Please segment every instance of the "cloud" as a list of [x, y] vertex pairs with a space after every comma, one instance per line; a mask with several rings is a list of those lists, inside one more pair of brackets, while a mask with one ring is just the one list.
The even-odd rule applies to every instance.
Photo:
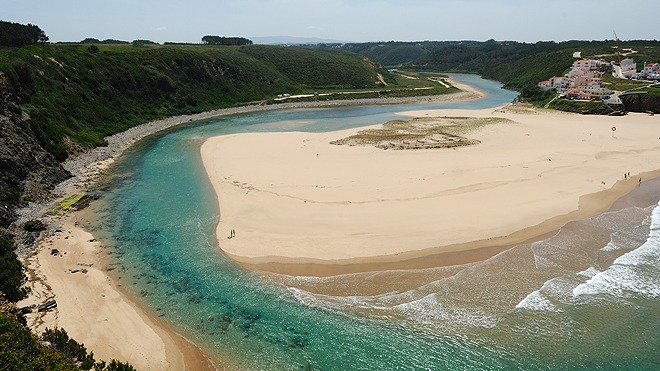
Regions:
[[156, 28], [155, 27], [154, 31], [166, 31], [167, 29], [167, 27], [165, 26], [161, 26]]

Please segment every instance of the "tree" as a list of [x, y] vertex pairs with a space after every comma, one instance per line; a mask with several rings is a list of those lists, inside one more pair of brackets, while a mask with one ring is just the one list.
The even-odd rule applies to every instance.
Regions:
[[17, 23], [8, 22], [4, 21], [0, 21], [0, 46], [4, 46], [19, 47], [41, 43], [45, 43], [48, 41], [48, 37], [43, 30], [41, 30], [38, 26], [30, 24], [24, 25]]
[[239, 37], [226, 37], [207, 35], [202, 38], [202, 43], [209, 45], [231, 45], [235, 46], [246, 45], [250, 45], [254, 43], [250, 40], [245, 38]]

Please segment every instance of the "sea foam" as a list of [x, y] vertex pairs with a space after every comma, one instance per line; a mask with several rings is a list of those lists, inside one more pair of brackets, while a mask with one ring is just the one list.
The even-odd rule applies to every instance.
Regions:
[[660, 282], [658, 278], [660, 274], [660, 202], [653, 210], [651, 215], [650, 230], [647, 240], [638, 248], [622, 255], [614, 261], [610, 267], [594, 276], [584, 283], [577, 286], [573, 291], [574, 296], [604, 294], [613, 295], [617, 297], [629, 297], [633, 295], [641, 295], [654, 298], [660, 298]]
[[545, 311], [558, 311], [558, 308], [547, 299], [539, 290], [535, 290], [529, 294], [522, 300], [516, 305], [515, 309], [520, 310]]
[[448, 305], [443, 302], [438, 294], [433, 293], [411, 302], [403, 303], [392, 308], [410, 319], [423, 324], [434, 326], [453, 323], [463, 326], [491, 328], [495, 326], [497, 322], [497, 317], [483, 313], [475, 308], [465, 308], [455, 305]]

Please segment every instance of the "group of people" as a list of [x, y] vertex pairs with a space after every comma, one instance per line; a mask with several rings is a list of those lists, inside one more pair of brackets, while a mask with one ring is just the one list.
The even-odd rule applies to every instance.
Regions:
[[236, 230], [232, 229], [230, 230], [230, 234], [228, 238], [229, 239], [230, 239], [236, 236], [235, 231]]

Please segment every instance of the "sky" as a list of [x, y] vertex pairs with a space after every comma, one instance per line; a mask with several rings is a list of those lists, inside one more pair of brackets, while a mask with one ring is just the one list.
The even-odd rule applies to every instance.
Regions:
[[198, 42], [205, 35], [256, 37], [277, 36], [314, 37], [358, 42], [371, 41], [472, 40], [511, 40], [528, 42], [547, 41], [613, 39], [613, 28], [621, 40], [638, 39], [660, 39], [660, 0], [543, 0], [336, 0], [44, 0], [0, 0], [0, 20], [35, 24], [41, 27], [52, 41], [79, 41], [87, 37], [119, 39], [123, 40], [148, 39], [155, 41]]

